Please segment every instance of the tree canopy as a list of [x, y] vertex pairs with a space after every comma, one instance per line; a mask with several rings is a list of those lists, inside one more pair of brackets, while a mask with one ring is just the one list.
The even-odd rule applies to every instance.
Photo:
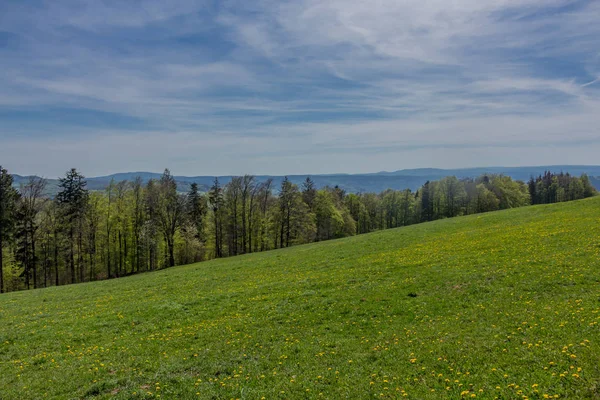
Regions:
[[592, 196], [596, 193], [587, 176], [576, 177], [548, 172], [525, 183], [502, 175], [483, 175], [474, 179], [459, 179], [453, 176], [426, 182], [418, 191], [389, 189], [379, 193], [347, 193], [339, 187], [317, 187], [309, 176], [300, 187], [286, 179], [275, 189], [271, 180], [260, 182], [252, 175], [234, 178], [222, 187], [217, 178], [205, 194], [193, 182], [186, 193], [178, 192], [175, 179], [167, 168], [159, 179], [111, 182], [105, 191], [88, 191], [85, 178], [75, 168], [68, 171], [60, 181], [58, 194], [52, 198], [45, 193], [45, 179], [35, 178], [15, 189], [12, 176], [0, 167], [0, 289], [16, 290], [118, 277], [188, 263], [344, 237], [440, 219], [536, 204], [574, 200]]

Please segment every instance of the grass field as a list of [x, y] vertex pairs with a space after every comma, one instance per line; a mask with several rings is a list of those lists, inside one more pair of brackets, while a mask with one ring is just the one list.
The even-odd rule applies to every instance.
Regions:
[[0, 399], [149, 398], [178, 399], [400, 398], [420, 399], [457, 398], [600, 398], [600, 198], [575, 202], [531, 207], [445, 220], [345, 239], [186, 266], [115, 280], [0, 295]]

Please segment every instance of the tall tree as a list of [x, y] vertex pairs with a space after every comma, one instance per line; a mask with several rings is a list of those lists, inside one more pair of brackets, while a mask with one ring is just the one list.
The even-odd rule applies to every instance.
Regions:
[[306, 178], [302, 185], [302, 196], [303, 200], [309, 208], [310, 211], [313, 211], [314, 207], [315, 200], [317, 192], [315, 185], [313, 181], [310, 177], [306, 177]]
[[460, 206], [466, 194], [464, 187], [456, 177], [452, 176], [443, 178], [439, 182], [445, 208], [445, 217], [454, 217], [460, 214]]
[[117, 247], [117, 276], [128, 274], [126, 263], [127, 259], [127, 220], [125, 211], [127, 208], [127, 200], [128, 181], [121, 181], [116, 184], [116, 191], [115, 202], [116, 208], [115, 219]]
[[242, 186], [242, 177], [233, 177], [229, 183], [225, 186], [224, 193], [224, 202], [227, 213], [227, 221], [226, 225], [227, 235], [227, 244], [229, 256], [233, 256], [239, 254], [239, 215], [238, 211], [240, 207], [240, 201]]
[[248, 210], [248, 252], [253, 252], [253, 243], [255, 227], [255, 211], [257, 198], [259, 194], [262, 186], [252, 182], [249, 201]]
[[[74, 167], [67, 172], [64, 178], [60, 178], [59, 185], [59, 191], [56, 198], [61, 207], [62, 216], [67, 227], [69, 238], [69, 265], [70, 269], [71, 283], [75, 283], [76, 279], [75, 268], [75, 243], [77, 244], [78, 252], [78, 264], [80, 281], [83, 281], [83, 256], [82, 252], [83, 232], [83, 226], [84, 218], [88, 197], [88, 192], [86, 188], [87, 182], [84, 176], [79, 173]], [[77, 232], [77, 240], [74, 236]]]
[[289, 180], [287, 176], [286, 176], [281, 184], [279, 195], [280, 221], [280, 229], [279, 248], [287, 247], [289, 245], [291, 230], [291, 209], [293, 204], [294, 186]]
[[175, 266], [174, 247], [174, 243], [175, 235], [181, 226], [183, 220], [185, 208], [185, 198], [177, 193], [177, 185], [175, 180], [168, 169], [165, 170], [159, 182], [159, 195], [158, 212], [159, 224], [167, 249], [167, 263], [169, 267]]
[[16, 220], [14, 232], [15, 252], [15, 260], [23, 270], [18, 277], [23, 278], [26, 289], [30, 289], [30, 285], [32, 262], [33, 256], [31, 252], [31, 247], [30, 234], [26, 220], [26, 216], [27, 212], [25, 204], [23, 201], [18, 201], [16, 209]]
[[584, 198], [586, 198], [594, 196], [597, 192], [596, 190], [591, 183], [588, 176], [586, 174], [582, 174], [580, 178], [582, 182], [583, 188], [583, 194]]
[[3, 264], [3, 251], [5, 243], [13, 231], [15, 220], [15, 210], [18, 197], [18, 192], [13, 187], [13, 177], [8, 172], [8, 171], [0, 166], [0, 293], [4, 293]]
[[280, 232], [279, 247], [289, 247], [294, 239], [298, 238], [302, 242], [306, 242], [308, 237], [313, 236], [314, 221], [309, 216], [308, 208], [302, 200], [302, 197], [297, 185], [293, 184], [286, 176], [282, 182], [279, 197], [279, 212]]
[[207, 209], [206, 198], [200, 194], [197, 182], [190, 185], [190, 190], [187, 195], [187, 213], [189, 221], [195, 230], [194, 235], [198, 241], [203, 242], [204, 240], [204, 226]]
[[260, 230], [259, 237], [260, 235], [260, 251], [266, 250], [267, 240], [266, 241], [268, 222], [268, 217], [269, 201], [272, 196], [272, 180], [270, 177], [268, 180], [260, 185], [259, 195], [260, 199], [260, 209], [261, 213]]
[[254, 185], [255, 177], [251, 175], [246, 175], [242, 178], [241, 185], [241, 212], [242, 228], [241, 232], [242, 240], [242, 254], [247, 253], [248, 251], [248, 225], [250, 224], [248, 220], [248, 216], [251, 212], [250, 207], [251, 209], [250, 199], [252, 195], [254, 189]]
[[18, 251], [20, 260], [24, 268], [23, 272], [28, 288], [30, 276], [33, 276], [33, 284], [34, 288], [38, 288], [38, 276], [37, 271], [38, 259], [36, 249], [37, 234], [39, 226], [39, 215], [43, 208], [44, 202], [43, 194], [47, 183], [45, 179], [36, 177], [30, 177], [27, 183], [21, 187], [20, 194], [19, 208]]
[[96, 279], [96, 272], [97, 237], [100, 224], [101, 214], [101, 208], [102, 194], [98, 193], [91, 193], [86, 211], [86, 220], [87, 242], [86, 249], [89, 260], [89, 280], [91, 281]]
[[220, 258], [223, 256], [222, 247], [222, 210], [224, 201], [223, 196], [223, 191], [219, 183], [218, 178], [215, 178], [214, 182], [209, 192], [209, 200], [213, 213], [214, 228], [215, 250], [215, 258]]
[[420, 206], [421, 214], [420, 219], [422, 222], [427, 221], [431, 221], [433, 218], [433, 197], [431, 191], [430, 182], [427, 180], [420, 190]]
[[113, 194], [115, 186], [113, 178], [106, 189], [106, 196], [107, 200], [106, 213], [105, 225], [106, 235], [106, 257], [107, 279], [109, 279], [112, 277], [111, 262], [111, 242], [112, 220], [111, 216], [112, 212], [113, 202]]
[[141, 236], [144, 223], [144, 197], [143, 186], [141, 177], [137, 176], [132, 183], [132, 197], [133, 201], [132, 214], [132, 221], [134, 244], [135, 257], [134, 266], [136, 272], [140, 272], [141, 254]]
[[341, 212], [335, 207], [334, 195], [331, 191], [323, 190], [319, 190], [315, 199], [314, 206], [316, 226], [316, 241], [328, 240], [334, 238], [342, 229], [344, 222]]
[[537, 202], [536, 182], [535, 181], [533, 177], [531, 175], [530, 179], [527, 184], [528, 185], [528, 189], [530, 196], [531, 204], [536, 204]]
[[145, 203], [146, 207], [147, 220], [145, 224], [144, 235], [148, 250], [148, 268], [154, 271], [157, 267], [157, 263], [158, 245], [157, 241], [159, 221], [158, 215], [159, 213], [159, 190], [158, 183], [152, 179], [148, 183], [146, 189]]
[[46, 260], [47, 263], [53, 267], [54, 281], [55, 286], [59, 286], [60, 282], [59, 263], [59, 254], [62, 250], [61, 220], [59, 205], [54, 201], [48, 201], [44, 209], [43, 218], [43, 225], [46, 232], [48, 250], [52, 249], [52, 254], [48, 251], [48, 257], [52, 257], [52, 260]]

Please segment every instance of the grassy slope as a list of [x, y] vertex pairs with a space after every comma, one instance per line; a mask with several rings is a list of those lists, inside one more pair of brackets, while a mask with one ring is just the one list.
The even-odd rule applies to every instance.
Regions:
[[153, 398], [296, 398], [314, 397], [337, 398], [397, 397], [404, 394], [409, 398], [542, 398], [546, 395], [585, 398], [600, 397], [600, 198], [564, 204], [532, 207], [440, 221], [340, 240], [210, 262], [110, 281], [0, 295], [0, 398]]

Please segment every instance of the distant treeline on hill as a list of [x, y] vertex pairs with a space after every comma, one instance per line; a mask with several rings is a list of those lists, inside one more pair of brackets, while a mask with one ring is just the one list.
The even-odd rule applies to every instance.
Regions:
[[348, 194], [338, 187], [317, 188], [309, 176], [302, 185], [293, 184], [286, 177], [276, 189], [271, 179], [261, 183], [253, 176], [234, 177], [222, 187], [217, 178], [206, 194], [201, 193], [196, 183], [191, 184], [186, 194], [178, 193], [176, 181], [167, 169], [159, 179], [110, 182], [105, 191], [88, 191], [85, 177], [73, 169], [60, 179], [56, 196], [49, 198], [45, 193], [47, 180], [32, 176], [18, 188], [14, 188], [12, 175], [0, 167], [0, 290], [11, 291], [112, 278], [210, 259], [262, 251], [359, 234], [445, 218], [538, 204], [575, 200], [593, 196], [597, 193], [585, 174], [580, 177], [547, 172], [525, 183], [503, 175], [483, 175], [475, 179], [450, 176], [436, 181], [427, 181], [418, 191], [389, 189], [379, 193]]
[[[564, 171], [576, 176], [583, 174], [588, 175], [591, 183], [596, 189], [600, 191], [600, 166], [562, 165], [550, 165], [546, 166], [514, 167], [491, 167], [452, 169], [437, 169], [431, 168], [407, 169], [390, 172], [383, 172], [356, 174], [322, 174], [310, 175], [317, 189], [337, 186], [349, 193], [381, 192], [387, 189], [403, 190], [408, 188], [415, 192], [427, 181], [436, 181], [448, 176], [455, 176], [460, 179], [469, 178], [475, 178], [482, 175], [502, 175], [509, 176], [514, 180], [521, 180], [525, 182], [532, 176], [542, 175], [547, 171], [557, 172]], [[91, 191], [105, 191], [111, 181], [119, 182], [125, 180], [132, 181], [139, 177], [145, 185], [151, 179], [159, 180], [163, 173], [141, 172], [128, 172], [102, 176], [92, 177], [86, 176], [87, 188]], [[207, 192], [214, 181], [215, 176], [191, 176], [173, 175], [180, 193], [188, 192], [191, 183], [196, 183], [201, 192]], [[271, 179], [276, 193], [285, 176], [255, 175], [255, 182], [261, 183]], [[46, 192], [53, 197], [58, 193], [59, 179], [52, 179], [47, 179]], [[13, 174], [13, 187], [18, 188], [29, 181], [30, 176], [25, 176]], [[288, 181], [301, 186], [307, 175], [288, 175]], [[234, 176], [224, 175], [218, 177], [220, 183], [224, 185], [230, 182]]]

